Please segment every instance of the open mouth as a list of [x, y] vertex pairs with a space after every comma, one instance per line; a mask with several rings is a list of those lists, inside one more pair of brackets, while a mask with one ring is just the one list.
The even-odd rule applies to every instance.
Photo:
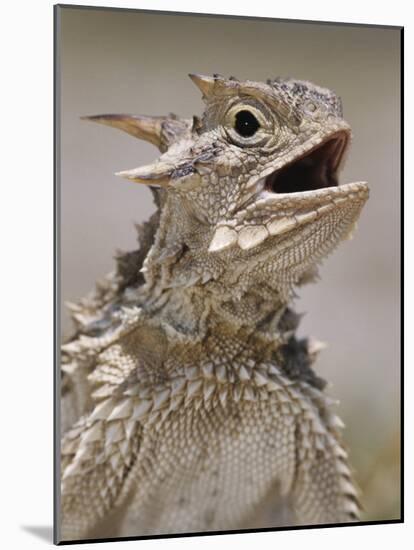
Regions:
[[284, 167], [273, 172], [266, 177], [264, 186], [265, 190], [275, 193], [293, 193], [316, 190], [325, 188], [338, 186], [338, 170], [345, 152], [348, 146], [349, 139], [349, 135], [346, 131], [342, 131], [328, 137], [325, 141], [296, 159]]

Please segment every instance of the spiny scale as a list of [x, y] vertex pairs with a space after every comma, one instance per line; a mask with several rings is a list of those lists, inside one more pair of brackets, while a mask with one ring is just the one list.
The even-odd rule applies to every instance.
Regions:
[[[61, 539], [66, 540], [190, 532], [353, 521], [359, 517], [358, 496], [340, 434], [343, 424], [332, 410], [333, 400], [324, 393], [324, 384], [311, 367], [324, 345], [317, 341], [300, 341], [294, 335], [300, 318], [289, 307], [296, 286], [315, 279], [316, 264], [350, 234], [369, 194], [365, 182], [337, 186], [337, 173], [351, 133], [343, 118], [340, 100], [333, 92], [304, 81], [276, 79], [265, 83], [194, 74], [189, 76], [201, 91], [206, 105], [202, 118], [181, 119], [177, 116], [97, 115], [86, 119], [114, 127], [157, 146], [162, 154], [153, 164], [118, 173], [130, 180], [151, 185], [157, 209], [149, 221], [138, 227], [140, 249], [117, 256], [117, 270], [98, 283], [95, 291], [76, 304], [69, 305], [78, 332], [62, 348], [62, 480]], [[282, 514], [263, 511], [265, 501]], [[241, 116], [252, 126], [247, 128], [234, 122]]]

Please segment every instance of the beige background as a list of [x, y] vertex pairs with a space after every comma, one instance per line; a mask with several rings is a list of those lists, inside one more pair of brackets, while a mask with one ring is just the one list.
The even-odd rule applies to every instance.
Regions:
[[[295, 309], [306, 313], [300, 328], [300, 335], [313, 335], [330, 343], [317, 364], [317, 372], [334, 383], [329, 392], [341, 400], [340, 412], [347, 425], [345, 433], [358, 480], [363, 490], [364, 519], [397, 519], [400, 513], [399, 490], [400, 333], [399, 318], [400, 137], [399, 30], [388, 29], [192, 16], [161, 15], [144, 13], [67, 9], [62, 9], [61, 67], [61, 299], [75, 301], [91, 289], [95, 280], [113, 268], [113, 256], [116, 249], [131, 249], [136, 246], [133, 223], [147, 218], [153, 209], [150, 191], [115, 177], [114, 171], [135, 167], [153, 160], [158, 153], [153, 147], [115, 130], [79, 121], [79, 115], [125, 112], [141, 114], [165, 114], [171, 111], [186, 117], [202, 113], [201, 95], [186, 76], [188, 72], [218, 73], [256, 80], [277, 76], [289, 76], [310, 80], [337, 91], [343, 99], [346, 118], [353, 128], [354, 142], [340, 181], [368, 180], [372, 195], [364, 210], [354, 240], [343, 244], [322, 266], [320, 283], [301, 289]], [[62, 309], [62, 333], [70, 333], [69, 317]]]

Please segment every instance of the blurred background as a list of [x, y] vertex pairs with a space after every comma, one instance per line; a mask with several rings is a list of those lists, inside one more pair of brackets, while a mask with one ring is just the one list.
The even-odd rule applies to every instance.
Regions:
[[[355, 137], [340, 181], [369, 181], [371, 195], [361, 217], [354, 239], [342, 244], [323, 264], [319, 283], [301, 288], [294, 308], [306, 313], [299, 328], [302, 336], [311, 335], [329, 343], [316, 365], [317, 373], [331, 382], [328, 392], [341, 401], [339, 412], [346, 424], [345, 437], [362, 495], [365, 520], [399, 519], [400, 515], [400, 78], [400, 30], [387, 28], [213, 17], [65, 8], [61, 12], [61, 301], [76, 301], [92, 289], [96, 280], [114, 268], [114, 251], [136, 248], [135, 222], [146, 220], [154, 209], [149, 189], [115, 177], [114, 172], [151, 162], [158, 154], [154, 147], [113, 129], [81, 121], [79, 116], [104, 113], [165, 114], [172, 112], [188, 118], [203, 111], [202, 96], [186, 75], [192, 73], [234, 75], [240, 79], [261, 80], [278, 75], [310, 80], [334, 90], [342, 97], [346, 119], [351, 125]], [[62, 304], [62, 335], [70, 335], [71, 327], [67, 312]]]

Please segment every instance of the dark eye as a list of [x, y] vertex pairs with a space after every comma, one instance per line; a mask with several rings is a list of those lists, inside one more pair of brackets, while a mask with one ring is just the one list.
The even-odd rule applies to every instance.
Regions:
[[260, 125], [257, 119], [250, 111], [246, 110], [240, 110], [235, 116], [235, 125], [234, 127], [238, 134], [244, 137], [250, 137], [254, 135], [258, 129], [259, 129]]

